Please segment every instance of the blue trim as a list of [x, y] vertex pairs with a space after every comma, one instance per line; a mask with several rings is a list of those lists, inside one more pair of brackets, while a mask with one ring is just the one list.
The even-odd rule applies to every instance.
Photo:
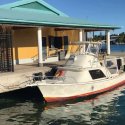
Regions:
[[92, 28], [101, 29], [105, 29], [106, 31], [106, 29], [110, 30], [119, 29], [122, 27], [115, 26], [101, 25], [97, 25], [99, 26], [92, 24], [81, 24], [69, 23], [71, 24], [60, 22], [53, 22], [39, 21], [40, 22], [36, 21], [23, 20], [17, 19], [19, 20], [15, 19], [0, 19], [0, 23], [3, 24], [13, 24], [17, 25], [16, 24], [21, 25], [25, 25], [29, 26], [27, 25], [31, 26], [29, 25], [40, 26], [52, 26], [61, 27], [59, 26], [66, 27], [72, 27], [76, 28], [74, 27], [79, 28]]

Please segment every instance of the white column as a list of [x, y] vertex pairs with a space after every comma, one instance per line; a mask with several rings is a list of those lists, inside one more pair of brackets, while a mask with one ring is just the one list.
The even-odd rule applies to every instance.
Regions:
[[[81, 29], [79, 33], [79, 41], [81, 42], [85, 42], [86, 40], [86, 32], [85, 34], [84, 30]], [[85, 52], [85, 44], [83, 44], [83, 48], [82, 52]]]
[[79, 41], [82, 42], [83, 42], [83, 30], [81, 29], [79, 33]]
[[106, 32], [106, 39], [107, 49], [107, 53], [109, 56], [111, 52], [110, 47], [110, 31], [108, 29]]
[[42, 29], [43, 28], [39, 27], [37, 32], [38, 38], [38, 65], [39, 67], [43, 66], [43, 62], [42, 49]]

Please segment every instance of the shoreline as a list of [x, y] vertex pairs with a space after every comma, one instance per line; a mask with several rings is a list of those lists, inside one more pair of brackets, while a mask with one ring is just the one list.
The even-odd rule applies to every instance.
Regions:
[[110, 44], [113, 45], [125, 45], [125, 43], [117, 43], [115, 44]]
[[125, 56], [125, 51], [123, 52], [111, 52], [111, 54], [109, 55], [114, 56]]

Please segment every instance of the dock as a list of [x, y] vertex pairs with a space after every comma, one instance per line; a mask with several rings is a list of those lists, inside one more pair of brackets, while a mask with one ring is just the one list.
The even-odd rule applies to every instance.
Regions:
[[49, 64], [51, 63], [47, 64], [44, 64], [43, 67], [38, 67], [37, 65], [39, 64], [27, 64], [19, 65], [15, 65], [15, 71], [13, 72], [1, 73], [0, 80], [0, 93], [3, 93], [16, 90], [26, 88], [28, 84], [31, 84], [33, 82], [32, 77], [32, 76], [34, 73], [38, 73], [40, 72], [44, 73], [50, 70], [52, 68], [50, 67], [63, 65], [65, 62], [65, 60], [62, 61], [53, 63]]

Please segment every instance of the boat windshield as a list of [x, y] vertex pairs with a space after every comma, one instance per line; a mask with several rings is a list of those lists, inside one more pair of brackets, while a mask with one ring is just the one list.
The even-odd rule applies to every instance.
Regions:
[[78, 48], [79, 54], [90, 53], [95, 55], [99, 55], [98, 54], [101, 47], [101, 42], [94, 42], [90, 41], [87, 41], [83, 42], [73, 42], [72, 45], [79, 45], [79, 50]]
[[115, 58], [108, 58], [110, 59], [105, 59], [104, 61], [105, 65], [109, 70], [111, 74], [115, 74], [118, 73], [117, 59]]
[[100, 49], [100, 53], [106, 53], [107, 49], [106, 43], [104, 42], [102, 42]]
[[86, 53], [91, 53], [97, 55], [99, 52], [100, 48], [100, 44], [98, 43], [88, 43], [88, 45], [86, 45]]

